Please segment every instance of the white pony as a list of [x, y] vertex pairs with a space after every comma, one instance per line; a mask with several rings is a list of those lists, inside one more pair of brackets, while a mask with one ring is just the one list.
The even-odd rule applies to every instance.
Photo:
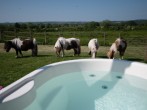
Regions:
[[78, 56], [80, 54], [81, 50], [80, 43], [80, 39], [72, 38], [65, 39], [64, 37], [59, 37], [56, 42], [54, 48], [56, 52], [57, 56], [60, 56], [60, 52], [62, 51], [62, 58], [64, 55], [64, 50], [68, 50], [73, 49], [74, 51], [74, 55], [73, 56], [77, 54]]
[[117, 38], [116, 40], [111, 46], [107, 54], [108, 58], [110, 59], [114, 59], [114, 57], [117, 52], [118, 50], [119, 52], [120, 58], [123, 59], [124, 54], [127, 47], [127, 43], [124, 39], [120, 38]]
[[98, 39], [94, 38], [95, 39], [91, 39], [88, 44], [89, 51], [90, 49], [89, 56], [90, 54], [92, 58], [95, 58], [96, 56], [97, 51], [99, 47]]

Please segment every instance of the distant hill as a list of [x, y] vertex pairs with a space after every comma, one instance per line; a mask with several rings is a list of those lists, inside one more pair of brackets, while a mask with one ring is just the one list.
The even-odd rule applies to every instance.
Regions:
[[143, 19], [141, 20], [132, 20], [138, 24], [147, 24], [147, 20]]
[[[18, 23], [22, 24], [26, 23], [39, 24], [84, 24], [90, 22], [99, 22], [97, 21], [42, 21], [38, 22], [16, 22]], [[131, 22], [129, 21], [134, 22], [138, 24], [147, 24], [147, 19], [138, 19], [136, 20], [130, 20], [122, 21], [124, 20], [120, 21], [111, 21], [110, 19], [110, 22], [116, 23], [120, 23]], [[7, 22], [5, 23], [0, 23], [1, 24], [14, 24], [15, 22], [11, 23], [12, 22]], [[99, 21], [102, 22], [104, 21]]]
[[122, 23], [127, 22], [134, 22], [138, 24], [147, 24], [147, 19], [136, 19], [138, 20], [133, 20], [121, 21], [112, 21], [112, 22], [117, 23], [121, 23], [124, 22]]

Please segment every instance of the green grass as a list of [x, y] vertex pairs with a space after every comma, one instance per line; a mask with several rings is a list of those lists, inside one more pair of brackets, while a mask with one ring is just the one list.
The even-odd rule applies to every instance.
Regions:
[[[80, 56], [75, 56], [74, 58], [72, 54], [73, 52], [72, 50], [68, 51], [65, 51], [65, 57], [62, 58], [56, 57], [55, 53], [53, 49], [53, 46], [41, 45], [39, 45], [39, 55], [36, 57], [31, 57], [31, 51], [23, 52], [24, 56], [23, 58], [15, 58], [15, 53], [13, 49], [8, 53], [4, 52], [2, 48], [4, 44], [0, 44], [0, 85], [4, 86], [4, 87], [15, 81], [33, 71], [47, 64], [51, 64], [51, 63], [63, 61], [67, 60], [91, 58], [90, 57], [88, 54], [88, 50], [87, 46], [82, 46], [82, 52]], [[126, 53], [124, 57], [125, 60], [135, 61], [144, 62], [145, 54], [145, 48], [147, 47], [139, 46], [141, 47], [133, 46], [128, 46]], [[109, 48], [109, 47], [100, 46], [97, 56], [97, 58], [106, 58], [106, 54]], [[117, 53], [116, 58], [118, 58], [118, 54]]]

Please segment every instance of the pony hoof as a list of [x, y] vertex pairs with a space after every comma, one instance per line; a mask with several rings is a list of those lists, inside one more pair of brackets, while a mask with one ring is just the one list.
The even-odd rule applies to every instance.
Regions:
[[15, 58], [20, 58], [17, 56], [15, 56]]

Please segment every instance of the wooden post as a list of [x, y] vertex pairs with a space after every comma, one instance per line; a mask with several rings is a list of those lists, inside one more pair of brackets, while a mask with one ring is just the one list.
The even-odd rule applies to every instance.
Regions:
[[44, 33], [45, 37], [45, 45], [47, 43], [47, 39], [46, 30], [46, 28]]
[[106, 44], [106, 35], [105, 31], [103, 35], [104, 37], [104, 47]]
[[15, 27], [14, 32], [16, 39], [17, 37], [17, 29]]
[[45, 23], [45, 26], [44, 31], [45, 29], [44, 33], [45, 39], [44, 38], [45, 42], [44, 40], [46, 46], [47, 42], [47, 25]]
[[30, 38], [32, 38], [32, 32], [31, 27], [29, 30], [30, 34]]
[[2, 39], [2, 30], [0, 30], [0, 42]]

